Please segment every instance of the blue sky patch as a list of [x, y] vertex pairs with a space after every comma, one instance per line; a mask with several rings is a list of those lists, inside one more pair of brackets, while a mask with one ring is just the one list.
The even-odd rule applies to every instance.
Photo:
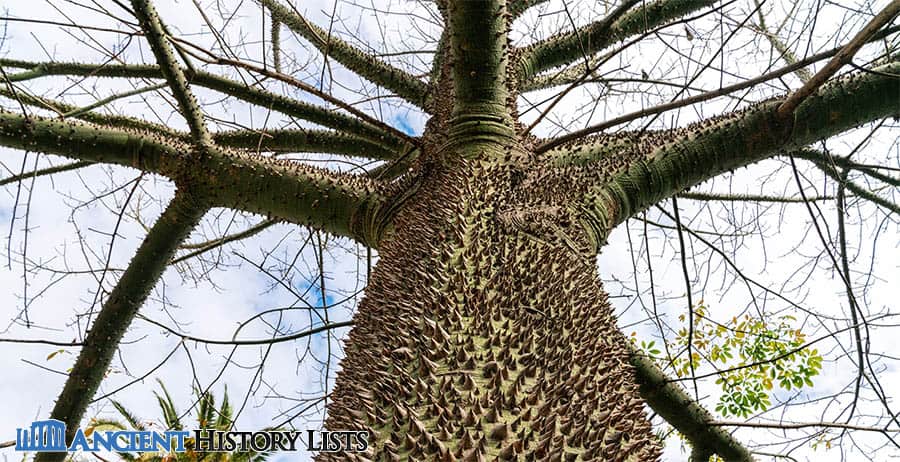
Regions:
[[411, 126], [408, 115], [401, 115], [397, 114], [394, 118], [395, 127], [408, 135], [417, 135], [416, 130]]

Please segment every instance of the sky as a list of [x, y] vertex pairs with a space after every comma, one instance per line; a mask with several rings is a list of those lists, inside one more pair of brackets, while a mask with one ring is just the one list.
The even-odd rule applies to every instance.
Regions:
[[[0, 340], [45, 338], [63, 342], [82, 340], [99, 286], [108, 292], [174, 191], [169, 181], [127, 169], [93, 166], [0, 187]], [[795, 422], [839, 420], [850, 399], [856, 369], [844, 350], [853, 346], [849, 331], [827, 337], [849, 325], [844, 290], [803, 204], [704, 203], [680, 199], [681, 220], [730, 255], [728, 262], [692, 235], [686, 238], [692, 299], [703, 300], [720, 323], [746, 313], [773, 318], [792, 312], [796, 324], [827, 358], [813, 388], [772, 392], [772, 411], [755, 416], [756, 421], [789, 420]], [[299, 227], [280, 224], [242, 241], [208, 253], [201, 259], [169, 268], [141, 312], [147, 319], [200, 338], [228, 339], [242, 321], [260, 315], [241, 329], [238, 338], [255, 339], [298, 332], [321, 323], [323, 301], [330, 321], [350, 320], [366, 286], [366, 250], [350, 241], [327, 237]], [[193, 388], [200, 387], [220, 396], [227, 389], [231, 402], [241, 409], [235, 428], [248, 431], [284, 422], [332, 386], [340, 361], [322, 366], [330, 348], [338, 359], [346, 327], [302, 341], [241, 349], [186, 343], [144, 319], [137, 319], [128, 331], [99, 395], [117, 400], [142, 419], [160, 426], [154, 394], [164, 382], [180, 411], [190, 413]], [[615, 230], [597, 262], [625, 333], [646, 341], [662, 341], [657, 324], [647, 320], [655, 307], [670, 341], [687, 306], [685, 280], [673, 221], [651, 208], [647, 224], [637, 219]], [[685, 28], [678, 26], [601, 68], [603, 75], [685, 81], [709, 63], [692, 86], [707, 89], [757, 75], [772, 62], [772, 46], [745, 28], [718, 54], [724, 24], [732, 25], [754, 9], [752, 0], [727, 4], [728, 17], [712, 14]], [[852, 198], [848, 224], [852, 279], [861, 292], [874, 371], [889, 398], [897, 385], [895, 299], [898, 275], [898, 223], [882, 210]], [[439, 28], [431, 8], [414, 2], [378, 1], [362, 4], [316, 0], [298, 4], [310, 20], [325, 26], [334, 13], [336, 33], [379, 53], [433, 49]], [[0, 415], [0, 441], [13, 439], [16, 429], [48, 415], [77, 353], [74, 348], [2, 343], [0, 393], [8, 398]], [[0, 19], [0, 58], [96, 62], [110, 50], [127, 62], [145, 62], [151, 57], [145, 44], [118, 35]], [[335, 64], [323, 68], [319, 54], [285, 30], [282, 42], [289, 72], [346, 99], [408, 134], [422, 134], [425, 116]], [[675, 98], [678, 87], [654, 87], [652, 92], [594, 84], [572, 91], [535, 130], [539, 136], [549, 136]], [[810, 14], [808, 3], [768, 2], [763, 9], [770, 24], [781, 24], [798, 56], [808, 55], [844, 42], [864, 21], [850, 10], [877, 11], [886, 1], [827, 4], [808, 33], [802, 28]], [[263, 19], [257, 5], [200, 1], [221, 38], [241, 56], [264, 60]], [[779, 157], [699, 185], [698, 191], [799, 196], [788, 162]], [[602, 17], [607, 6], [604, 2], [551, 3], [526, 14], [513, 28], [514, 43], [521, 45], [558, 30]], [[81, 105], [155, 82], [46, 78], [27, 82], [27, 91]], [[308, 125], [195, 88], [215, 129]], [[844, 155], [863, 143], [857, 158], [898, 167], [897, 129], [889, 122], [871, 137], [871, 125], [830, 140], [825, 148]], [[795, 75], [734, 98], [722, 98], [664, 115], [650, 123], [651, 128], [680, 126], [800, 86]], [[0, 5], [3, 17], [43, 19], [123, 28], [78, 3], [15, 0]], [[797, 460], [841, 460], [842, 453], [802, 438], [813, 430], [778, 432], [742, 428], [736, 434], [738, 440], [770, 445], [769, 453], [788, 453]], [[179, 34], [210, 49], [221, 50], [192, 1], [155, 1], [163, 19]], [[181, 130], [186, 127], [163, 90], [114, 101], [105, 110], [143, 117]], [[218, 209], [209, 211], [188, 242], [197, 243], [257, 225], [263, 218]], [[858, 432], [844, 442], [848, 459], [900, 457], [880, 434]], [[61, 158], [0, 148], [0, 178], [66, 161]], [[870, 385], [865, 385], [855, 425], [885, 425], [884, 409]], [[801, 165], [803, 190], [810, 195], [834, 195], [834, 187], [807, 165]], [[415, 74], [429, 70], [431, 55], [421, 53], [385, 58]], [[735, 278], [732, 263], [763, 286], [784, 292], [799, 310]], [[834, 200], [817, 203], [827, 241], [836, 231]], [[519, 102], [524, 123], [533, 120], [539, 112], [528, 107], [554, 93], [544, 90], [527, 95]], [[711, 379], [697, 382], [697, 393], [711, 410], [722, 392]], [[319, 428], [323, 414], [320, 402], [306, 416], [290, 422], [298, 429]], [[685, 446], [674, 436], [667, 439], [665, 460], [685, 460]], [[116, 413], [106, 398], [90, 407], [88, 417], [114, 417]], [[319, 238], [328, 242], [322, 257], [326, 296], [322, 298], [315, 244]], [[348, 167], [327, 156], [295, 156], [337, 169]], [[314, 103], [316, 99], [268, 82], [269, 88]], [[282, 454], [274, 460], [310, 460], [311, 453]], [[876, 182], [867, 184], [889, 199], [897, 193]], [[18, 110], [15, 102], [0, 98], [0, 108]], [[19, 454], [3, 448], [3, 460], [19, 460]], [[650, 120], [642, 119], [627, 128], [639, 129]], [[846, 33], [834, 34], [843, 22], [849, 22]], [[831, 430], [822, 441], [839, 435]]]

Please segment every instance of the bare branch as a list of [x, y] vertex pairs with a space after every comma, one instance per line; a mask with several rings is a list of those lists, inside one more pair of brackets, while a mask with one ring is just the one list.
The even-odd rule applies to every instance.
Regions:
[[894, 0], [877, 15], [817, 73], [799, 89], [787, 98], [778, 109], [778, 115], [783, 118], [787, 117], [792, 114], [803, 101], [811, 95], [842, 67], [851, 61], [856, 52], [867, 42], [869, 38], [885, 25], [889, 23], [900, 11], [900, 0]]
[[632, 11], [611, 24], [607, 24], [604, 19], [572, 32], [561, 34], [523, 48], [519, 65], [519, 80], [526, 82], [543, 71], [554, 67], [573, 62], [582, 57], [582, 49], [590, 55], [610, 46], [617, 41], [664, 24], [714, 3], [708, 0], [657, 0]]
[[[67, 423], [66, 441], [72, 441], [89, 403], [96, 392], [129, 325], [160, 278], [179, 245], [190, 233], [208, 209], [208, 205], [185, 192], [179, 191], [140, 245], [128, 267], [104, 304], [102, 309], [90, 329], [83, 346], [52, 412], [50, 417]], [[67, 453], [39, 453], [35, 458], [36, 462], [62, 461]]]
[[428, 86], [404, 71], [391, 66], [339, 39], [306, 20], [303, 16], [283, 5], [277, 0], [257, 0], [271, 11], [272, 17], [306, 39], [321, 51], [339, 62], [352, 71], [376, 84], [390, 90], [411, 103], [424, 108], [424, 104]]
[[132, 0], [132, 6], [159, 65], [161, 72], [166, 79], [180, 107], [182, 116], [186, 119], [198, 148], [202, 151], [208, 150], [214, 144], [206, 127], [202, 111], [196, 99], [188, 87], [188, 82], [169, 45], [168, 38], [157, 12], [149, 0]]
[[50, 175], [61, 172], [74, 170], [88, 166], [93, 165], [93, 162], [82, 161], [75, 162], [46, 168], [18, 175], [14, 175], [10, 177], [0, 180], [0, 186], [2, 186], [35, 177]]

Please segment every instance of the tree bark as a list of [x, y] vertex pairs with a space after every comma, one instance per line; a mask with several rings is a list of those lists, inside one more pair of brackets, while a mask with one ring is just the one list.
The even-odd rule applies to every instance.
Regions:
[[[369, 429], [371, 448], [360, 460], [583, 460], [647, 461], [659, 458], [659, 442], [654, 438], [636, 385], [624, 336], [618, 331], [612, 309], [598, 279], [594, 259], [586, 259], [562, 245], [539, 242], [500, 224], [495, 207], [509, 199], [516, 176], [514, 169], [500, 162], [485, 162], [456, 157], [454, 163], [435, 168], [420, 187], [416, 201], [398, 214], [392, 231], [381, 240], [380, 257], [346, 345], [346, 354], [329, 409], [328, 429]], [[347, 460], [348, 455], [321, 454], [318, 460]]]

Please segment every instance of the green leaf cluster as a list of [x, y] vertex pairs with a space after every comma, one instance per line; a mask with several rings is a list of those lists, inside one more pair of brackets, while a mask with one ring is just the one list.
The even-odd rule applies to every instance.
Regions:
[[[764, 411], [771, 406], [771, 394], [775, 389], [792, 390], [813, 386], [812, 378], [821, 373], [822, 357], [816, 348], [804, 348], [806, 336], [792, 316], [779, 316], [766, 319], [749, 315], [736, 316], [724, 323], [711, 319], [708, 314], [708, 308], [702, 300], [694, 307], [693, 332], [689, 332], [687, 315], [680, 315], [679, 319], [683, 325], [677, 332], [674, 344], [681, 350], [686, 350], [690, 336], [692, 355], [682, 354], [669, 361], [679, 378], [688, 376], [703, 365], [710, 365], [721, 372], [715, 382], [721, 389], [722, 393], [715, 409], [720, 415], [747, 418], [751, 413]], [[642, 349], [652, 356], [659, 357], [660, 353], [653, 342], [641, 342]]]

